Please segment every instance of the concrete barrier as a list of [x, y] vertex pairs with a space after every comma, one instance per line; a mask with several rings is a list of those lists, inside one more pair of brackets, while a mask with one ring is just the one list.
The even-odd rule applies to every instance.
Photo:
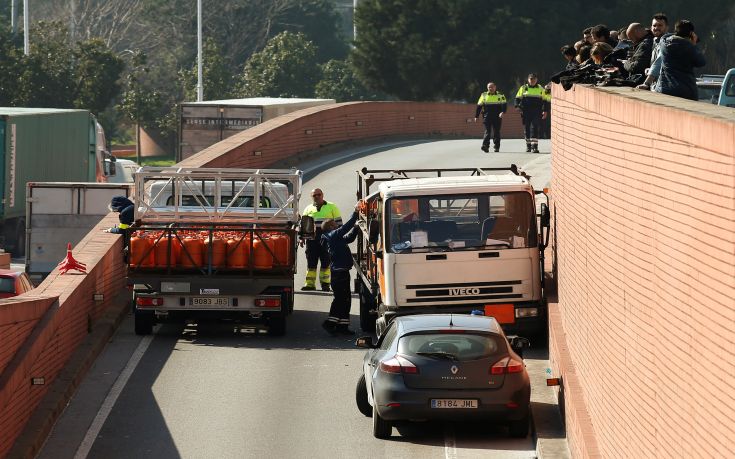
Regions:
[[575, 457], [735, 457], [735, 288], [735, 110], [627, 88], [594, 88], [579, 85], [566, 92], [556, 85], [553, 91], [552, 182], [559, 301], [550, 306], [551, 339], [550, 350], [553, 371], [563, 378], [562, 398], [570, 449]]

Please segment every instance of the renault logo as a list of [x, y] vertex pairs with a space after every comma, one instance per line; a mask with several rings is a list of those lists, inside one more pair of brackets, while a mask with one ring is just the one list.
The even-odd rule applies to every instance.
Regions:
[[457, 374], [458, 370], [459, 370], [457, 366], [453, 365], [451, 368], [451, 373], [453, 374]]

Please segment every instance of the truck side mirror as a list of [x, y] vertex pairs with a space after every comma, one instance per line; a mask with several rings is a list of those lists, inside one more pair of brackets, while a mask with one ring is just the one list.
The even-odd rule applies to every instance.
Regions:
[[370, 244], [377, 244], [380, 234], [380, 223], [376, 220], [371, 220], [369, 224], [368, 236], [368, 240]]
[[548, 205], [545, 203], [541, 203], [540, 209], [541, 209], [540, 219], [540, 223], [542, 227], [549, 228], [550, 226], [550, 211]]
[[315, 224], [313, 217], [307, 216], [302, 216], [300, 220], [299, 237], [303, 239], [314, 239], [316, 235], [316, 231]]

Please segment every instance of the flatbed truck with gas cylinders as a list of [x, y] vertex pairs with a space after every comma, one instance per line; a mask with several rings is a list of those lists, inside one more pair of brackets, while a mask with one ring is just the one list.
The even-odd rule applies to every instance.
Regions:
[[[381, 334], [393, 317], [421, 313], [468, 313], [477, 309], [497, 319], [507, 333], [544, 333], [547, 329], [547, 307], [544, 292], [544, 251], [548, 243], [550, 216], [545, 192], [534, 190], [527, 176], [512, 165], [507, 168], [472, 168], [393, 170], [369, 170], [365, 168], [358, 172], [358, 196], [362, 198], [357, 225], [360, 229], [354, 263], [358, 273], [355, 287], [360, 299], [360, 323], [363, 330]], [[539, 194], [546, 198], [537, 213], [536, 198]]]
[[155, 323], [172, 322], [226, 320], [275, 335], [283, 335], [286, 330], [286, 317], [293, 312], [296, 264], [297, 236], [310, 237], [305, 233], [299, 233], [300, 226], [309, 220], [300, 218], [298, 207], [302, 181], [301, 171], [294, 170], [187, 168], [162, 168], [142, 167], [135, 175], [134, 222], [127, 232], [127, 283], [133, 287], [133, 306], [136, 334], [150, 334]]

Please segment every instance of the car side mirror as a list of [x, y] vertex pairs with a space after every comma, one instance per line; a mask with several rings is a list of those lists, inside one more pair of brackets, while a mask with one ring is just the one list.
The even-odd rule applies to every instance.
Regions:
[[360, 348], [373, 349], [377, 346], [374, 344], [371, 336], [364, 336], [356, 339], [355, 343], [356, 347]]
[[541, 203], [540, 210], [541, 210], [540, 219], [540, 223], [542, 227], [549, 228], [550, 226], [550, 211], [548, 205], [545, 203]]
[[313, 217], [307, 216], [302, 216], [300, 222], [299, 237], [303, 239], [314, 239], [316, 235], [316, 231], [315, 224]]

